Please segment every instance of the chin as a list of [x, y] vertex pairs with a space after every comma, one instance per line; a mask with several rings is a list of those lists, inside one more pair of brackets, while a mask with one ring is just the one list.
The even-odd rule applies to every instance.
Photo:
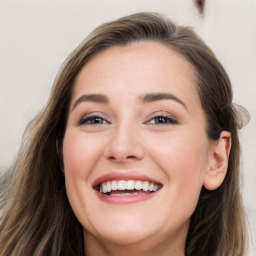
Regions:
[[148, 236], [149, 235], [145, 234], [145, 230], [143, 233], [138, 233], [135, 231], [130, 232], [128, 231], [127, 231], [120, 232], [107, 232], [103, 233], [102, 231], [101, 235], [103, 239], [114, 244], [123, 245], [131, 245], [139, 243], [146, 239]]
[[142, 220], [144, 219], [128, 216], [125, 219], [122, 215], [120, 219], [117, 216], [113, 219], [106, 218], [103, 222], [99, 221], [94, 229], [97, 232], [93, 232], [95, 236], [115, 244], [125, 245], [134, 244], [138, 243], [154, 235], [157, 231], [154, 226], [150, 226]]

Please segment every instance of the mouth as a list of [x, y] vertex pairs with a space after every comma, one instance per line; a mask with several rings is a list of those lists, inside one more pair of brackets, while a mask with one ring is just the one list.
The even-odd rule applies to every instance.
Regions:
[[149, 199], [156, 196], [163, 186], [162, 184], [148, 176], [136, 172], [128, 171], [120, 171], [106, 174], [102, 176], [95, 180], [93, 184], [93, 188], [96, 192], [97, 197], [104, 203], [117, 204], [125, 204], [138, 203]]
[[151, 194], [157, 191], [161, 188], [161, 184], [156, 183], [151, 181], [139, 180], [108, 180], [110, 181], [106, 181], [99, 184], [94, 187], [97, 191], [103, 195], [108, 196], [130, 196], [147, 194]]

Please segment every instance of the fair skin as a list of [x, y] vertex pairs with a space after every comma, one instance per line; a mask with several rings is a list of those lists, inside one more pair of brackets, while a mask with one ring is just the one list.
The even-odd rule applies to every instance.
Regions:
[[[206, 120], [196, 88], [196, 79], [191, 65], [178, 53], [158, 43], [148, 42], [125, 47], [113, 47], [100, 53], [86, 64], [79, 74], [75, 86], [70, 107], [65, 134], [61, 150], [63, 159], [67, 193], [72, 209], [84, 229], [85, 250], [86, 256], [125, 255], [143, 256], [164, 255], [185, 256], [185, 243], [191, 216], [196, 206], [202, 185], [209, 189], [215, 189], [220, 186], [225, 176], [231, 141], [229, 133], [223, 131], [219, 141], [213, 142], [208, 139], [206, 131]], [[127, 180], [134, 185], [140, 180], [145, 188], [135, 195], [133, 189], [128, 190]], [[113, 181], [125, 180], [127, 187], [114, 190]], [[112, 185], [111, 192], [103, 194], [99, 189]], [[158, 191], [148, 191], [150, 186]]]

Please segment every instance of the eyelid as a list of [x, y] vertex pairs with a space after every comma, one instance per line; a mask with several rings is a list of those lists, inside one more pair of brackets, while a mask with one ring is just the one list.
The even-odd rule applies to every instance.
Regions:
[[153, 112], [149, 115], [148, 119], [158, 116], [161, 116], [172, 117], [173, 119], [177, 119], [177, 117], [173, 114], [168, 111], [164, 110], [158, 110]]
[[[168, 112], [164, 111], [157, 111], [153, 113], [148, 117], [146, 122], [144, 123], [149, 124], [150, 124], [149, 122], [153, 119], [158, 117], [162, 117], [167, 118], [171, 120], [172, 120], [171, 124], [178, 124], [180, 123], [178, 119], [172, 114]], [[157, 124], [160, 125], [162, 124]]]
[[[108, 123], [106, 124], [111, 124], [111, 122], [107, 119], [109, 119], [104, 113], [98, 112], [89, 112], [91, 113], [87, 113], [82, 116], [83, 117], [79, 119], [78, 125], [83, 125], [83, 123], [82, 122], [87, 119], [91, 118], [96, 117], [100, 118], [106, 121]], [[88, 125], [90, 125], [89, 123]]]

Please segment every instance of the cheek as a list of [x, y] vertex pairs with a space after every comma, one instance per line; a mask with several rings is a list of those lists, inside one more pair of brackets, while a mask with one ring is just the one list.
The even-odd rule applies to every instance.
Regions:
[[165, 171], [168, 176], [172, 175], [183, 176], [190, 176], [199, 177], [201, 173], [207, 165], [207, 141], [204, 139], [197, 139], [192, 136], [175, 136], [175, 135], [165, 139], [166, 140], [157, 140], [157, 148], [154, 143], [150, 148], [150, 153], [151, 157], [155, 159], [162, 167]]
[[192, 136], [186, 137], [184, 133], [184, 136], [177, 136], [177, 138], [173, 137], [164, 141], [166, 142], [159, 143], [162, 140], [158, 140], [158, 147], [152, 145], [150, 153], [151, 157], [158, 166], [162, 169], [166, 176], [168, 193], [170, 196], [169, 200], [170, 204], [175, 202], [176, 207], [180, 209], [181, 212], [186, 212], [185, 209], [192, 214], [196, 206], [203, 183], [208, 161], [207, 160], [207, 141], [203, 138], [198, 140]]
[[104, 148], [101, 141], [97, 141], [93, 136], [87, 136], [83, 133], [74, 131], [67, 130], [63, 142], [63, 155], [64, 165], [65, 183], [67, 195], [71, 206], [75, 214], [81, 223], [83, 221], [87, 222], [87, 215], [85, 215], [89, 210], [90, 201], [91, 186], [89, 180], [90, 175], [92, 172], [102, 154], [102, 148]]
[[81, 133], [72, 133], [66, 133], [63, 144], [63, 152], [64, 166], [65, 176], [71, 176], [75, 175], [82, 176], [86, 178], [90, 172], [94, 165], [97, 161], [101, 152], [101, 146], [93, 140], [85, 136]]
[[101, 147], [100, 143], [96, 143], [93, 139], [80, 132], [73, 131], [67, 131], [64, 138], [63, 143], [63, 153], [64, 169], [67, 192], [74, 193], [79, 193], [78, 188], [82, 187], [86, 188], [85, 184], [88, 185], [88, 179], [90, 174], [97, 162], [101, 154]]

